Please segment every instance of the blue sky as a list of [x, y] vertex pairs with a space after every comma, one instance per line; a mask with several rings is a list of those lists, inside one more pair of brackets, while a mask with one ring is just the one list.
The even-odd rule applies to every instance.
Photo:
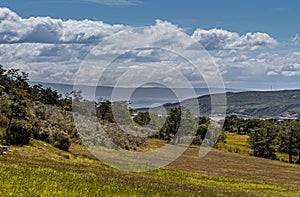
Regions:
[[[292, 89], [299, 88], [300, 80], [300, 1], [264, 0], [243, 1], [239, 0], [212, 0], [206, 1], [194, 0], [186, 1], [156, 0], [147, 1], [137, 0], [31, 0], [24, 1], [17, 0], [1, 0], [0, 5], [0, 64], [7, 68], [16, 67], [28, 72], [31, 80], [48, 82], [73, 83], [77, 71], [86, 56], [91, 53], [92, 48], [107, 38], [119, 32], [132, 33], [130, 28], [144, 26], [150, 26], [155, 29], [153, 33], [162, 36], [156, 43], [165, 41], [163, 32], [168, 28], [179, 31], [184, 31], [191, 38], [200, 44], [206, 49], [217, 64], [218, 68], [224, 79], [225, 87], [230, 88], [257, 89], [267, 89], [271, 86], [275, 89]], [[178, 63], [178, 69], [185, 72], [186, 77], [196, 83], [194, 71]], [[158, 52], [145, 50], [144, 54], [152, 55]], [[133, 62], [128, 68], [137, 67], [137, 62]], [[101, 54], [108, 54], [112, 55], [112, 51], [102, 51]], [[127, 44], [124, 40], [120, 40], [118, 44]], [[149, 59], [147, 56], [138, 59]], [[160, 57], [154, 62], [160, 62]], [[89, 73], [91, 79], [93, 73]], [[142, 54], [137, 52], [136, 55]]]

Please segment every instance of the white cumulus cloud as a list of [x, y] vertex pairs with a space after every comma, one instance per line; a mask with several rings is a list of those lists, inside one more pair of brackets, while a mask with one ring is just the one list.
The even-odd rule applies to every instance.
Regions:
[[[102, 61], [129, 48], [137, 49], [129, 51], [119, 58], [120, 67], [113, 69], [113, 74], [130, 69], [137, 69], [145, 71], [145, 76], [141, 75], [136, 77], [145, 78], [153, 70], [151, 66], [161, 68], [166, 73], [172, 73], [172, 69], [178, 70], [191, 81], [196, 84], [202, 80], [201, 76], [190, 66], [174, 54], [151, 48], [150, 46], [169, 47], [175, 43], [173, 38], [188, 39], [180, 36], [184, 30], [168, 21], [156, 20], [155, 24], [137, 31], [132, 27], [120, 24], [112, 25], [101, 21], [81, 20], [64, 20], [47, 17], [36, 17], [24, 18], [7, 8], [0, 8], [0, 63], [6, 67], [15, 67], [29, 73], [30, 79], [36, 81], [63, 83], [73, 83], [77, 71], [84, 59], [89, 53], [91, 67], [86, 67], [85, 77], [95, 80], [99, 80], [93, 70], [106, 68], [98, 63]], [[242, 35], [238, 33], [220, 29], [212, 29], [208, 30], [196, 29], [191, 37], [202, 45], [205, 49], [209, 50], [212, 57], [216, 62], [225, 79], [225, 83], [231, 86], [240, 86], [253, 83], [262, 84], [267, 79], [271, 80], [274, 76], [278, 82], [282, 79], [288, 79], [293, 82], [300, 77], [300, 53], [296, 46], [287, 52], [282, 53], [275, 49], [269, 52], [269, 48], [282, 46], [276, 39], [265, 33], [255, 32]], [[185, 42], [181, 47], [183, 52], [193, 49], [194, 45]], [[295, 44], [300, 44], [299, 34], [290, 39]], [[127, 0], [116, 0], [115, 2], [136, 2]], [[98, 43], [102, 43], [101, 48], [95, 48]], [[149, 43], [148, 47], [143, 45], [145, 43]], [[134, 48], [138, 45], [142, 48]], [[171, 65], [170, 68], [163, 65]]]
[[196, 29], [191, 37], [196, 40], [201, 44], [202, 44], [205, 49], [210, 50], [254, 50], [264, 48], [268, 48], [276, 46], [279, 42], [273, 38], [269, 35], [265, 33], [258, 32], [254, 33], [247, 33], [244, 35], [239, 35], [238, 33], [225, 30], [221, 29], [212, 29], [208, 30], [200, 29]]
[[18, 15], [7, 8], [0, 8], [0, 43], [19, 43], [23, 42], [42, 43], [86, 43], [99, 42], [106, 36], [111, 35], [127, 27], [123, 25], [115, 25], [105, 24], [100, 21], [94, 21], [86, 20], [80, 21], [70, 20], [64, 21], [60, 19], [55, 19], [48, 17], [32, 17], [24, 19], [18, 16]]

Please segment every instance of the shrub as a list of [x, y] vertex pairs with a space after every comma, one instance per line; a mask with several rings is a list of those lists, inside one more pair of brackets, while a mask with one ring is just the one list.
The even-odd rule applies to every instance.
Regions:
[[18, 121], [12, 123], [9, 130], [8, 129], [6, 138], [7, 136], [6, 142], [12, 145], [25, 145], [29, 143], [31, 137], [32, 131], [32, 125], [27, 123], [26, 121]]
[[52, 136], [52, 142], [54, 146], [62, 150], [68, 151], [71, 144], [71, 140], [70, 139], [66, 134], [59, 132], [54, 132]]
[[0, 115], [0, 127], [7, 127], [6, 117], [1, 114]]
[[193, 139], [192, 144], [197, 145], [201, 145], [202, 141], [201, 136], [197, 136]]

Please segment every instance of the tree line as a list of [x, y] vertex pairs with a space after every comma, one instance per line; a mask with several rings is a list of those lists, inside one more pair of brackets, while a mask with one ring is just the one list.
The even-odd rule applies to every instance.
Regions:
[[240, 118], [235, 115], [231, 115], [226, 117], [224, 123], [224, 130], [227, 131], [250, 136], [248, 144], [249, 144], [249, 147], [253, 149], [253, 155], [255, 156], [272, 159], [276, 159], [276, 152], [285, 153], [289, 155], [288, 161], [291, 163], [300, 163], [300, 119], [284, 119], [286, 120], [270, 119], [263, 120], [254, 118], [252, 119], [244, 119]]
[[[156, 113], [142, 112], [135, 113], [137, 112], [133, 109], [128, 108], [128, 102], [111, 102], [107, 100], [100, 100], [102, 101], [97, 103], [97, 116], [101, 122], [116, 123], [116, 122], [120, 123], [121, 118], [121, 124], [125, 124], [129, 125], [136, 124], [142, 127], [155, 131], [149, 137], [151, 137], [167, 141], [173, 143], [181, 143], [192, 138], [191, 142], [194, 144], [201, 144], [207, 134], [207, 140], [211, 140], [211, 142], [205, 142], [212, 145], [215, 142], [225, 142], [226, 136], [224, 132], [216, 133], [213, 129], [209, 129], [209, 125], [217, 124], [217, 122], [213, 123], [211, 119], [207, 117], [195, 117], [189, 109], [183, 107], [171, 108], [167, 115], [168, 116], [160, 116]], [[125, 113], [129, 111], [129, 115], [122, 117], [115, 117]], [[114, 114], [112, 109], [117, 106], [118, 113]], [[120, 119], [117, 122], [116, 119]]]

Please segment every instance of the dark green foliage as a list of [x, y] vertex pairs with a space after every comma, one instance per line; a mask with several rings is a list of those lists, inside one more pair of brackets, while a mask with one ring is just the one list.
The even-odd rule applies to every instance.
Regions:
[[299, 156], [298, 161], [300, 161], [300, 121], [298, 121], [294, 120], [296, 121], [289, 121], [288, 124], [286, 120], [286, 123], [284, 123], [288, 125], [284, 126], [284, 130], [280, 133], [279, 142], [279, 151], [285, 153], [287, 153], [289, 156], [289, 162], [292, 163], [293, 163], [293, 156]]
[[[169, 113], [163, 126], [160, 130], [155, 136], [157, 138], [164, 140], [170, 141], [173, 143], [177, 143], [175, 142], [182, 143], [191, 142], [193, 141], [189, 139], [192, 139], [196, 137], [196, 133], [198, 124], [198, 120], [193, 117], [193, 115], [189, 109], [181, 107], [177, 107], [179, 108], [172, 108]], [[194, 140], [195, 143], [199, 141], [200, 140]]]
[[97, 116], [99, 119], [104, 121], [105, 120], [111, 123], [114, 123], [115, 121], [113, 117], [111, 103], [110, 101], [103, 101], [98, 104], [97, 111]]
[[201, 124], [198, 126], [197, 133], [196, 135], [200, 137], [202, 141], [204, 139], [206, 134], [208, 130], [208, 123], [204, 123], [202, 124]]
[[139, 112], [133, 119], [136, 123], [142, 126], [148, 125], [151, 120], [151, 118], [149, 112]]
[[252, 130], [255, 128], [259, 128], [263, 126], [263, 121], [259, 119], [255, 118], [253, 119], [248, 119], [244, 120], [244, 124], [243, 128], [244, 128], [243, 130], [245, 134], [249, 134], [251, 131]]
[[[54, 91], [49, 88], [44, 88], [39, 84], [31, 87], [28, 83], [28, 74], [15, 69], [4, 70], [0, 64], [0, 115], [1, 139], [3, 143], [18, 145], [23, 145], [28, 143], [31, 137], [42, 141], [50, 142], [49, 131], [47, 128], [49, 124], [46, 113], [47, 105], [57, 106], [56, 111], [58, 111], [61, 106], [71, 109], [71, 104], [69, 98], [62, 99], [60, 95], [55, 91]], [[71, 128], [61, 129], [75, 138], [78, 135], [73, 127]], [[54, 141], [58, 144], [56, 145], [66, 149], [68, 141], [61, 137], [63, 140]], [[51, 125], [59, 125], [59, 122], [52, 122]], [[33, 107], [35, 110], [36, 114], [32, 114]]]
[[58, 93], [56, 92], [58, 91], [54, 91], [49, 88], [45, 88], [47, 89], [42, 89], [41, 93], [41, 97], [39, 98], [39, 102], [40, 101], [45, 104], [54, 105], [59, 105], [59, 101], [60, 97]]
[[31, 130], [32, 134], [32, 138], [43, 141], [50, 143], [50, 136], [48, 131], [47, 130], [43, 130], [42, 128], [42, 124], [41, 122], [37, 120], [33, 120], [31, 124], [32, 124], [32, 128]]
[[28, 73], [18, 71], [20, 70], [18, 69], [16, 69], [12, 68], [7, 71], [7, 75], [10, 80], [14, 82], [13, 86], [23, 90], [28, 91], [29, 89], [29, 84], [27, 83], [28, 79]]
[[7, 124], [6, 117], [1, 114], [0, 115], [0, 128], [6, 128], [7, 126]]
[[[179, 128], [181, 119], [181, 109], [180, 107], [178, 108], [172, 108], [169, 113], [165, 123], [163, 127], [159, 132], [156, 137], [163, 140], [171, 141], [177, 132]], [[176, 140], [175, 138], [174, 141]]]
[[276, 158], [276, 153], [275, 155], [276, 149], [276, 138], [279, 132], [278, 127], [276, 127], [271, 124], [266, 122], [263, 126], [262, 128], [257, 128], [253, 129], [250, 135], [249, 145], [253, 150], [253, 155], [256, 156], [265, 158], [274, 159]]
[[79, 134], [74, 123], [70, 123], [68, 124], [64, 124], [63, 127], [64, 132], [74, 141], [78, 141], [79, 143], [80, 139]]
[[[13, 140], [11, 135], [10, 137], [10, 133], [13, 132], [13, 133], [18, 131], [15, 130], [13, 130], [17, 128], [11, 128], [14, 123], [14, 121], [21, 120], [27, 120], [29, 116], [28, 111], [27, 101], [25, 100], [25, 96], [23, 91], [22, 90], [18, 91], [18, 90], [13, 88], [12, 90], [11, 88], [10, 100], [11, 98], [11, 103], [8, 104], [7, 113], [8, 114], [7, 117], [8, 121], [6, 131], [6, 141], [10, 143], [11, 140], [13, 144], [15, 144], [20, 140], [14, 139]], [[16, 139], [16, 137], [18, 135], [14, 135]], [[19, 144], [22, 145], [24, 144]]]
[[65, 134], [61, 132], [54, 132], [52, 135], [52, 140], [51, 140], [54, 146], [62, 150], [68, 151], [71, 144], [71, 141], [69, 137]]
[[29, 124], [25, 121], [19, 121], [12, 123], [8, 131], [7, 132], [6, 142], [9, 144], [14, 145], [25, 145], [29, 143], [31, 137], [32, 131], [32, 125]]
[[225, 118], [225, 123], [223, 129], [230, 132], [235, 132], [239, 134], [245, 134], [250, 135], [249, 147], [253, 149], [253, 155], [255, 156], [273, 159], [277, 158], [275, 154], [277, 152], [287, 153], [289, 156], [289, 163], [295, 163], [294, 157], [298, 156], [297, 162], [300, 161], [300, 120], [285, 120], [269, 119], [265, 120], [257, 119], [246, 119], [246, 120], [239, 118], [236, 116], [229, 116]]
[[61, 98], [61, 97], [58, 93], [58, 92], [49, 88], [45, 88], [40, 84], [39, 84], [31, 87], [28, 92], [29, 94], [30, 99], [34, 101], [39, 101], [44, 104], [60, 106], [63, 106], [63, 104], [65, 100]]
[[240, 134], [242, 134], [244, 131], [245, 126], [244, 121], [245, 120], [237, 117], [239, 116], [235, 115], [229, 115], [231, 116], [226, 116], [224, 123], [223, 129], [226, 131], [231, 132], [236, 132]]

